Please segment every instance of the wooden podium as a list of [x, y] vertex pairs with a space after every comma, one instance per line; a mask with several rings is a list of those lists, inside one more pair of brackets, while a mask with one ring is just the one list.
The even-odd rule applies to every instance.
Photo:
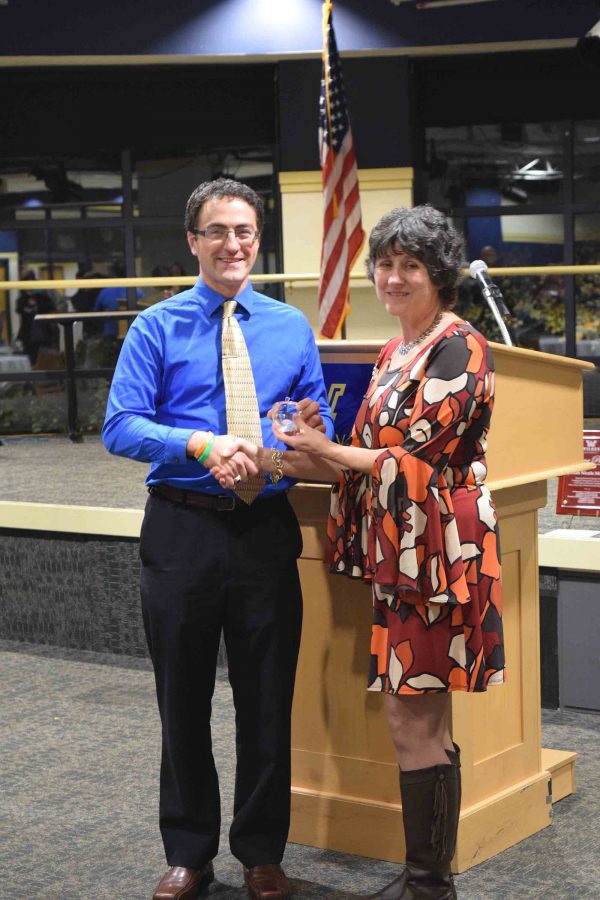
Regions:
[[[548, 354], [493, 345], [497, 376], [496, 401], [489, 441], [489, 484], [499, 513], [503, 571], [505, 644], [507, 655], [507, 683], [477, 695], [452, 694], [452, 733], [463, 752], [463, 800], [454, 871], [462, 872], [551, 824], [551, 802], [575, 790], [574, 753], [541, 750], [537, 510], [546, 504], [546, 479], [585, 468], [582, 446], [582, 372], [589, 364]], [[403, 861], [404, 848], [397, 766], [388, 733], [381, 695], [366, 692], [370, 637], [371, 587], [341, 576], [329, 576], [322, 559], [329, 490], [321, 485], [298, 485], [291, 496], [302, 527], [304, 548], [300, 563], [305, 615], [294, 707], [293, 734], [292, 842], [394, 861]], [[373, 362], [381, 343], [332, 342], [320, 344], [322, 362]]]

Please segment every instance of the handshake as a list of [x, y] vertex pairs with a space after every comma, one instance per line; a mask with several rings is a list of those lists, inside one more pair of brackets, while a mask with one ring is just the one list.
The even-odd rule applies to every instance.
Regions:
[[[234, 489], [237, 484], [250, 478], [270, 471], [271, 451], [231, 434], [216, 436], [208, 456], [203, 463], [224, 489]], [[319, 404], [307, 398], [297, 402], [297, 414], [308, 427], [324, 434], [325, 427], [319, 412]], [[188, 456], [194, 456], [203, 439], [202, 432], [194, 432], [189, 439], [186, 449]], [[273, 419], [273, 408], [268, 413], [269, 418]]]

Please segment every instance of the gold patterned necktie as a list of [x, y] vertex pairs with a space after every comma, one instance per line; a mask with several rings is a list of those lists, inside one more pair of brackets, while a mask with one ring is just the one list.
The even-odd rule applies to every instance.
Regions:
[[[245, 439], [258, 446], [262, 446], [262, 436], [260, 416], [253, 374], [246, 344], [241, 328], [234, 314], [237, 304], [237, 300], [227, 300], [223, 305], [222, 338], [222, 362], [225, 390], [227, 425], [229, 433]], [[251, 504], [265, 484], [263, 476], [256, 476], [235, 486], [236, 493], [246, 504]]]

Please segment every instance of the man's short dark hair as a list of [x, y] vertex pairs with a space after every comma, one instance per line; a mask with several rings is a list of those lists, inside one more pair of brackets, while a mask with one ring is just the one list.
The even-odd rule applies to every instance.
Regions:
[[185, 218], [185, 225], [186, 231], [191, 232], [197, 228], [198, 220], [202, 207], [208, 200], [213, 199], [219, 200], [232, 197], [242, 199], [255, 211], [258, 231], [262, 232], [264, 221], [264, 207], [262, 199], [252, 188], [235, 180], [221, 177], [217, 179], [201, 183], [192, 193], [186, 205]]
[[121, 259], [115, 259], [110, 262], [109, 267], [109, 273], [110, 277], [117, 278], [121, 278], [126, 277], [126, 269], [124, 261]]
[[458, 285], [461, 279], [464, 262], [463, 240], [459, 233], [442, 213], [429, 205], [422, 205], [411, 208], [396, 208], [384, 215], [374, 227], [369, 237], [369, 251], [366, 262], [368, 276], [373, 282], [375, 265], [378, 259], [391, 253], [405, 252], [424, 264], [433, 283], [438, 289], [443, 306], [450, 309], [458, 298]]

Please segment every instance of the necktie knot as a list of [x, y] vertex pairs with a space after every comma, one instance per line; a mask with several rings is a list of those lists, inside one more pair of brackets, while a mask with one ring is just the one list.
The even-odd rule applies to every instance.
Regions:
[[223, 318], [226, 319], [232, 317], [235, 310], [237, 306], [237, 300], [226, 300], [223, 305]]

